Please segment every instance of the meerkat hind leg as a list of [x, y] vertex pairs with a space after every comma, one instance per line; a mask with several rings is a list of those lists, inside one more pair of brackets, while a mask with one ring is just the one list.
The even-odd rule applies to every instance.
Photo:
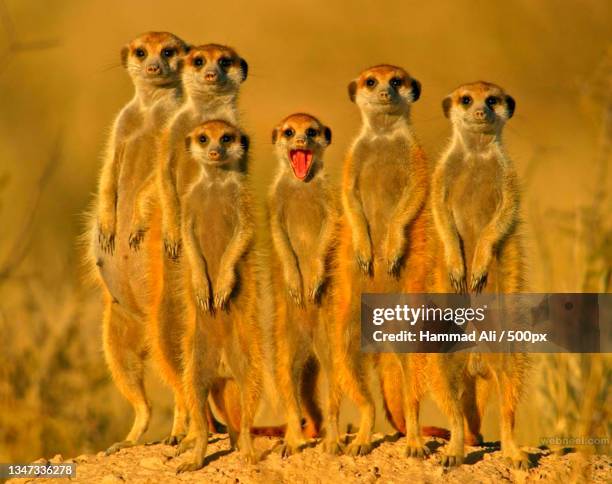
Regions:
[[410, 355], [400, 356], [402, 372], [401, 393], [403, 404], [403, 411], [405, 418], [405, 426], [406, 446], [405, 453], [407, 457], [424, 458], [430, 454], [430, 450], [425, 444], [420, 432], [419, 423], [419, 408], [422, 395], [421, 387], [415, 367], [417, 355]]
[[[104, 320], [104, 350], [106, 359], [116, 386], [133, 407], [135, 414], [133, 425], [125, 440], [115, 443], [106, 450], [107, 455], [115, 453], [122, 449], [137, 445], [142, 436], [148, 427], [151, 414], [150, 406], [144, 389], [144, 349], [132, 345], [125, 341], [124, 327], [134, 328], [137, 323], [129, 319], [110, 303], [105, 309]], [[128, 337], [134, 341], [143, 340], [138, 337], [138, 331], [132, 332], [128, 331]]]

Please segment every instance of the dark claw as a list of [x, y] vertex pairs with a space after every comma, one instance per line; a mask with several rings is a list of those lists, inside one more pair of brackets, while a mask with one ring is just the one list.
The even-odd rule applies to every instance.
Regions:
[[321, 281], [320, 280], [310, 292], [310, 299], [312, 302], [316, 302], [319, 298], [320, 297], [323, 286], [323, 282]]
[[400, 264], [401, 260], [401, 256], [398, 256], [389, 261], [388, 262], [388, 268], [387, 270], [389, 275], [398, 276], [399, 274]]
[[217, 295], [215, 298], [215, 308], [220, 309], [226, 309], [227, 307], [229, 297], [225, 294], [220, 294], [222, 295]]
[[423, 459], [421, 458], [425, 458], [430, 454], [430, 450], [428, 447], [424, 446], [408, 446], [406, 449], [405, 453], [407, 457], [418, 458]]
[[180, 256], [182, 245], [181, 241], [176, 242], [165, 239], [164, 244], [165, 251], [168, 257], [176, 261]]
[[111, 255], [114, 253], [115, 245], [115, 235], [111, 234], [107, 236], [100, 232], [98, 237], [100, 248], [101, 246], [102, 251]]
[[450, 281], [453, 288], [455, 292], [459, 294], [463, 294], [467, 293], [467, 285], [465, 277], [461, 277], [460, 279], [456, 278], [452, 273], [449, 277], [450, 277]]
[[463, 458], [462, 456], [452, 455], [448, 455], [444, 454], [441, 458], [441, 465], [444, 467], [452, 467], [461, 465], [463, 462]]
[[487, 283], [488, 275], [488, 273], [485, 273], [478, 276], [474, 275], [473, 274], [471, 281], [470, 288], [472, 292], [479, 293], [483, 290]]
[[129, 239], [129, 245], [132, 250], [137, 251], [139, 250], [140, 246], [140, 244], [144, 238], [144, 237], [146, 230], [138, 230], [130, 234]]
[[359, 266], [362, 272], [366, 275], [370, 274], [371, 270], [371, 263], [369, 260], [365, 260], [358, 256], [357, 261]]

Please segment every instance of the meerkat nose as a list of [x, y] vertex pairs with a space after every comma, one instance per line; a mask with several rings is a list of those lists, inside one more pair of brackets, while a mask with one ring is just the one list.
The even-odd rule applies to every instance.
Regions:
[[155, 63], [151, 64], [149, 64], [146, 69], [147, 73], [152, 74], [156, 74], [160, 72], [160, 68], [159, 64]]
[[390, 96], [387, 90], [383, 90], [385, 91], [380, 91], [378, 95], [380, 100], [386, 101], [387, 100], [388, 100]]
[[474, 117], [479, 120], [483, 120], [485, 118], [485, 114], [484, 110], [480, 109], [479, 109], [474, 112]]
[[217, 73], [214, 71], [210, 71], [205, 73], [205, 80], [208, 81], [215, 81], [217, 77]]
[[220, 158], [220, 154], [219, 152], [215, 150], [211, 150], [210, 152], [209, 150], [209, 155], [210, 159], [214, 160], [218, 160]]
[[306, 144], [306, 140], [305, 139], [300, 137], [296, 139], [296, 145], [300, 146], [304, 146]]

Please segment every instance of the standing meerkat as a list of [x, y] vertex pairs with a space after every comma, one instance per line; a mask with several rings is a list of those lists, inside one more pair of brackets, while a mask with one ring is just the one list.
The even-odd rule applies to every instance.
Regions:
[[[520, 196], [516, 171], [503, 146], [502, 137], [503, 126], [515, 111], [515, 100], [500, 87], [486, 82], [477, 82], [460, 86], [442, 101], [444, 113], [451, 121], [453, 130], [450, 144], [437, 164], [432, 181], [432, 205], [435, 227], [443, 248], [443, 263], [438, 265], [437, 292], [467, 292], [516, 293], [524, 290], [524, 266], [520, 235], [518, 231]], [[506, 354], [471, 354], [467, 359], [468, 373], [477, 375], [466, 379], [467, 388], [463, 396], [468, 440], [478, 441], [481, 420], [487, 398], [488, 382], [494, 382], [499, 392], [501, 424], [502, 454], [520, 468], [528, 467], [527, 454], [519, 449], [514, 439], [514, 423], [516, 410], [528, 365], [528, 358], [526, 354], [510, 353]]]
[[[188, 262], [184, 265], [188, 322], [184, 343], [185, 368], [183, 382], [190, 415], [189, 433], [179, 446], [179, 453], [194, 445], [193, 460], [178, 467], [178, 473], [203, 468], [208, 439], [208, 423], [204, 411], [209, 393], [221, 374], [221, 367], [227, 367], [239, 387], [241, 412], [239, 435], [237, 441], [240, 450], [251, 463], [257, 460], [250, 432], [261, 394], [263, 363], [263, 333], [258, 321], [257, 267], [253, 246], [255, 229], [254, 202], [249, 191], [246, 170], [247, 162], [248, 138], [232, 125], [224, 121], [214, 120], [205, 123], [191, 131], [184, 141], [184, 148], [199, 170], [194, 181], [181, 200], [182, 228]], [[232, 443], [237, 440], [230, 427], [230, 436]]]
[[349, 86], [349, 98], [359, 106], [362, 118], [362, 126], [345, 159], [342, 196], [344, 218], [339, 239], [337, 260], [336, 317], [332, 333], [334, 365], [341, 388], [358, 405], [360, 412], [359, 432], [346, 451], [356, 456], [371, 451], [371, 433], [374, 422], [374, 403], [367, 381], [367, 370], [374, 358], [360, 353], [360, 294], [364, 292], [401, 292], [404, 284], [402, 279], [408, 261], [417, 273], [424, 271], [417, 262], [427, 256], [422, 241], [425, 235], [424, 209], [428, 185], [428, 170], [426, 158], [414, 134], [410, 118], [411, 105], [420, 97], [420, 83], [400, 67], [381, 65], [364, 70]]
[[272, 132], [272, 140], [279, 163], [277, 173], [268, 195], [268, 214], [273, 247], [272, 254], [272, 279], [276, 310], [274, 328], [276, 348], [276, 380], [285, 408], [287, 425], [282, 455], [288, 455], [300, 451], [306, 443], [301, 426], [302, 410], [306, 417], [310, 432], [316, 434], [321, 423], [321, 413], [315, 400], [317, 371], [314, 366], [320, 366], [329, 379], [333, 378], [328, 343], [327, 325], [321, 299], [329, 300], [327, 284], [330, 268], [330, 258], [336, 234], [339, 206], [324, 171], [323, 156], [326, 148], [331, 142], [332, 131], [312, 115], [298, 113], [285, 117]]
[[[146, 322], [149, 306], [150, 281], [148, 267], [151, 252], [147, 251], [136, 254], [130, 251], [128, 243], [134, 201], [149, 175], [154, 171], [156, 155], [155, 149], [161, 125], [175, 112], [181, 101], [181, 88], [179, 73], [181, 59], [188, 50], [187, 44], [175, 35], [164, 32], [148, 32], [131, 41], [121, 52], [121, 59], [133, 82], [135, 89], [135, 96], [120, 112], [113, 125], [99, 181], [96, 212], [90, 232], [90, 258], [95, 262], [104, 293], [103, 344], [106, 359], [117, 387], [134, 408], [135, 416], [133, 425], [125, 440], [110, 447], [107, 452], [111, 453], [138, 442], [148, 425], [150, 417], [150, 406], [145, 393], [143, 378], [144, 362], [149, 349]], [[152, 252], [161, 243], [159, 231], [152, 230], [149, 245]]]
[[165, 442], [173, 445], [182, 439], [186, 430], [187, 418], [182, 383], [181, 341], [184, 333], [185, 310], [183, 297], [181, 265], [178, 259], [180, 243], [180, 213], [179, 198], [195, 175], [198, 167], [187, 156], [184, 148], [185, 138], [193, 128], [206, 120], [217, 118], [235, 123], [237, 119], [237, 98], [240, 85], [247, 77], [248, 65], [232, 48], [215, 44], [208, 44], [192, 48], [183, 60], [181, 74], [185, 100], [163, 129], [159, 145], [156, 170], [141, 190], [134, 204], [130, 240], [130, 245], [136, 253], [150, 230], [159, 230], [159, 211], [161, 210], [162, 239], [167, 257], [159, 256], [150, 266], [151, 280], [156, 282], [151, 291], [151, 322], [150, 326], [152, 354], [164, 379], [173, 389], [175, 404], [174, 420], [170, 437]]

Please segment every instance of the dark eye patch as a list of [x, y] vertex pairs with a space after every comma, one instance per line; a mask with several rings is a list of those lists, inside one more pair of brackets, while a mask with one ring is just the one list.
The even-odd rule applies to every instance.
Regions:
[[204, 59], [201, 57], [197, 57], [193, 59], [193, 65], [197, 67], [200, 67], [204, 65]]
[[224, 134], [221, 138], [221, 142], [226, 144], [229, 143], [233, 142], [235, 138], [233, 135], [228, 134]]
[[403, 81], [404, 80], [399, 77], [394, 77], [390, 80], [389, 84], [394, 88], [397, 88], [403, 85]]
[[371, 88], [375, 86], [377, 84], [377, 80], [374, 78], [371, 77], [366, 79], [365, 84], [366, 86]]
[[139, 58], [143, 58], [146, 57], [147, 53], [145, 49], [141, 48], [137, 48], [134, 52], [135, 56]]
[[283, 135], [287, 138], [291, 138], [295, 133], [295, 132], [292, 128], [288, 128], [283, 131]]
[[202, 144], [206, 143], [208, 140], [208, 139], [205, 135], [201, 135], [198, 137], [198, 141]]
[[218, 61], [218, 63], [221, 67], [225, 69], [230, 67], [233, 63], [232, 59], [228, 57], [221, 57]]
[[313, 128], [308, 128], [306, 131], [306, 135], [311, 138], [318, 136], [319, 132], [317, 129]]
[[471, 96], [467, 95], [463, 95], [465, 96], [461, 96], [460, 101], [461, 104], [465, 106], [467, 106], [471, 105], [473, 100]]
[[176, 53], [176, 49], [171, 47], [168, 47], [163, 49], [162, 54], [164, 57], [169, 58], [173, 57]]
[[497, 97], [493, 96], [488, 96], [485, 101], [486, 105], [490, 107], [490, 108], [494, 108], [499, 102], [499, 100]]

